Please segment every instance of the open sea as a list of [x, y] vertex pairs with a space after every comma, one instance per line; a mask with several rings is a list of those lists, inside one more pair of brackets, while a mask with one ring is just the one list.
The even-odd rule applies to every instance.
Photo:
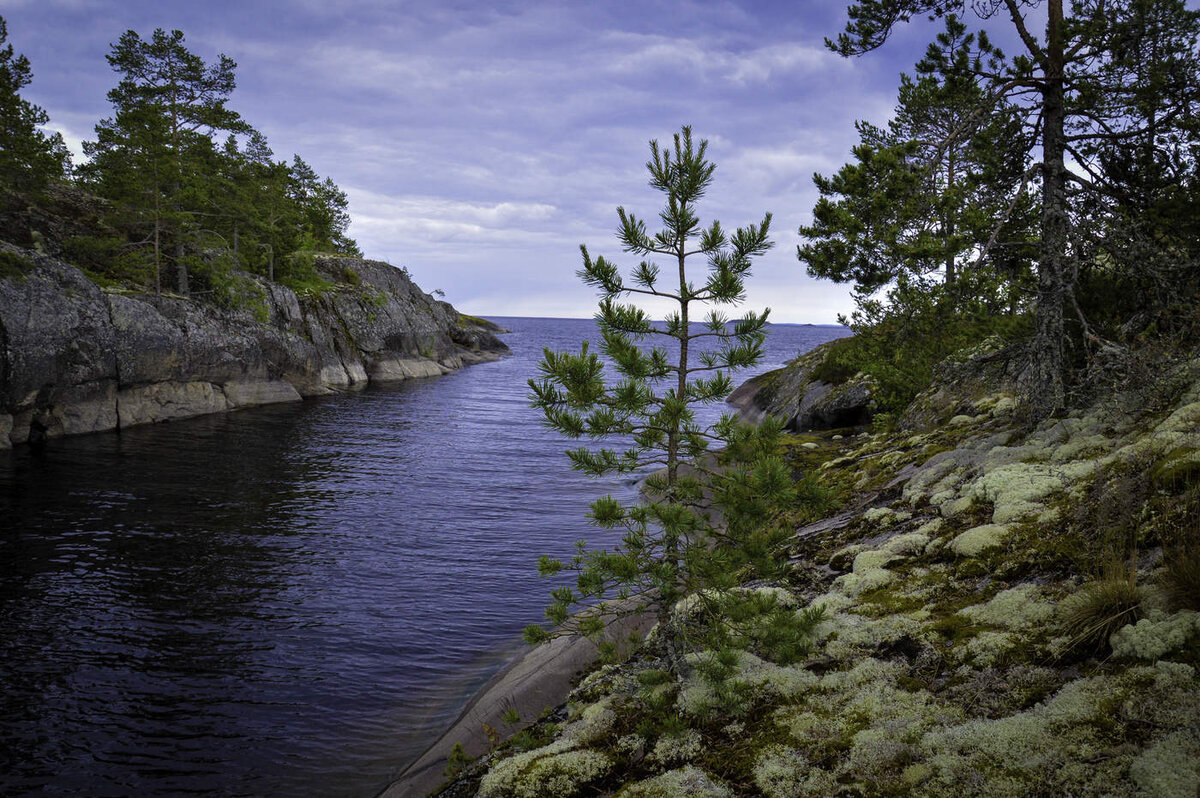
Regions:
[[[540, 619], [551, 586], [536, 575], [539, 554], [569, 555], [579, 537], [605, 544], [583, 517], [589, 501], [605, 493], [633, 496], [633, 481], [595, 480], [570, 471], [563, 450], [571, 443], [545, 428], [528, 402], [526, 380], [536, 375], [543, 347], [574, 350], [595, 332], [592, 320], [498, 318], [513, 356], [437, 378], [284, 405], [47, 442], [0, 453], [0, 795], [175, 796], [373, 796], [440, 734], [487, 679], [521, 650], [519, 632]], [[762, 366], [735, 376], [735, 383], [849, 331], [837, 326], [771, 325]], [[711, 407], [710, 421], [728, 408]]]

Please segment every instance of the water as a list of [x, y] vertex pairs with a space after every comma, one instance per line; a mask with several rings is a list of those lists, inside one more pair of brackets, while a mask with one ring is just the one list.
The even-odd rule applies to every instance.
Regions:
[[[0, 454], [0, 795], [130, 795], [371, 796], [445, 728], [476, 689], [517, 650], [516, 638], [527, 623], [540, 620], [549, 587], [535, 575], [537, 554], [569, 555], [576, 538], [596, 538], [583, 517], [588, 501], [606, 491], [632, 496], [632, 484], [592, 480], [567, 470], [564, 440], [544, 428], [525, 396], [543, 347], [574, 350], [593, 327], [587, 320], [502, 319], [514, 356], [438, 378], [360, 393], [63, 440]], [[843, 332], [842, 328], [775, 325], [762, 371]]]

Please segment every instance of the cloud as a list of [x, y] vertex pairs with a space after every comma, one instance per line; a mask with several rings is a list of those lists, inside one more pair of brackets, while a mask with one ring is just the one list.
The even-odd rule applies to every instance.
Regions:
[[442, 287], [467, 310], [493, 313], [590, 314], [595, 298], [575, 277], [580, 242], [627, 265], [614, 234], [618, 204], [654, 222], [662, 197], [648, 187], [644, 167], [649, 139], [665, 141], [686, 122], [711, 143], [709, 153], [718, 165], [714, 187], [699, 208], [703, 219], [719, 218], [730, 230], [774, 211], [777, 246], [755, 270], [750, 300], [775, 305], [783, 321], [831, 321], [835, 310], [807, 319], [815, 301], [844, 306], [845, 289], [812, 284], [794, 258], [795, 228], [806, 221], [815, 198], [810, 175], [834, 171], [849, 155], [855, 117], [869, 118], [894, 104], [895, 72], [880, 77], [866, 59], [848, 62], [823, 49], [822, 36], [835, 33], [844, 9], [726, 0], [616, 0], [601, 5], [540, 0], [415, 0], [401, 4], [376, 0], [183, 3], [179, 0], [122, 0], [57, 14], [43, 4], [25, 3], [9, 22], [34, 59], [38, 99], [75, 147], [109, 109], [103, 95], [117, 80], [103, 60], [109, 42], [125, 28], [179, 27], [206, 61], [223, 52], [238, 62], [238, 87], [229, 104], [267, 136], [279, 159], [297, 153], [349, 193], [352, 234], [368, 255], [402, 262], [427, 288]]

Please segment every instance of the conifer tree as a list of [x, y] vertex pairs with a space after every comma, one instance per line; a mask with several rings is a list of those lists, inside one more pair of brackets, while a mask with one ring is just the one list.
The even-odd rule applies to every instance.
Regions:
[[[987, 89], [978, 113], [988, 114], [996, 101], [1011, 100], [1021, 108], [1026, 142], [1034, 162], [1031, 170], [1008, 193], [1017, 194], [1027, 178], [1040, 183], [1035, 330], [1023, 376], [1034, 410], [1045, 415], [1065, 404], [1065, 311], [1071, 305], [1081, 262], [1089, 253], [1078, 244], [1088, 225], [1074, 198], [1081, 193], [1109, 193], [1098, 150], [1105, 141], [1119, 145], [1141, 140], [1160, 152], [1186, 121], [1194, 119], [1200, 102], [1200, 77], [1194, 57], [1176, 60], [1170, 70], [1145, 69], [1148, 86], [1129, 87], [1129, 70], [1121, 66], [1139, 19], [1146, 20], [1146, 11], [1156, 11], [1155, 31], [1184, 30], [1188, 33], [1172, 46], [1194, 53], [1197, 45], [1194, 33], [1200, 12], [1189, 10], [1181, 0], [1004, 0], [863, 0], [849, 5], [846, 30], [827, 45], [844, 56], [859, 55], [882, 46], [898, 26], [922, 15], [941, 16], [972, 11], [989, 25], [1005, 27], [1019, 42], [1020, 52], [996, 70], [985, 67], [977, 72]], [[1040, 33], [1032, 23], [1044, 15], [1045, 27]]]
[[31, 62], [23, 55], [15, 55], [13, 46], [7, 43], [7, 28], [5, 20], [0, 16], [0, 119], [0, 186], [21, 191], [36, 190], [50, 180], [62, 177], [68, 160], [67, 151], [61, 135], [57, 133], [47, 134], [38, 128], [49, 121], [45, 110], [20, 97], [20, 91], [31, 83], [32, 77]]
[[[548, 426], [571, 438], [608, 442], [604, 448], [581, 446], [567, 452], [574, 469], [597, 476], [658, 468], [644, 483], [645, 501], [627, 505], [608, 495], [592, 503], [589, 518], [599, 527], [624, 531], [622, 540], [613, 550], [587, 550], [583, 544], [569, 565], [543, 556], [539, 569], [546, 575], [567, 567], [577, 573], [576, 585], [557, 588], [546, 616], [557, 625], [566, 621], [575, 605], [605, 596], [633, 599], [636, 607], [656, 606], [663, 642], [671, 648], [670, 613], [676, 601], [719, 571], [723, 541], [705, 491], [710, 446], [728, 436], [735, 422], [730, 417], [708, 430], [696, 423], [695, 406], [722, 401], [732, 388], [730, 371], [759, 362], [767, 313], [748, 312], [732, 323], [719, 309], [742, 302], [752, 259], [768, 250], [771, 215], [728, 236], [718, 221], [702, 229], [695, 207], [711, 185], [715, 165], [706, 159], [707, 141], [693, 142], [691, 129], [685, 126], [666, 149], [651, 141], [650, 185], [664, 195], [660, 231], [650, 234], [645, 221], [619, 206], [619, 240], [624, 251], [642, 259], [625, 278], [616, 264], [603, 256], [593, 259], [584, 245], [581, 278], [601, 295], [596, 319], [601, 338], [599, 355], [584, 344], [578, 354], [546, 350], [539, 379], [530, 381], [533, 404], [543, 412]], [[673, 308], [661, 325], [653, 324], [645, 311], [623, 297], [666, 299]], [[583, 632], [598, 631], [603, 622], [597, 614], [581, 619]], [[702, 280], [688, 270], [695, 258], [706, 260], [707, 271]], [[535, 642], [548, 635], [542, 627], [530, 626], [526, 638]]]
[[[970, 33], [954, 14], [947, 16], [946, 27], [916, 66], [916, 77], [902, 74], [895, 115], [886, 128], [859, 121], [860, 144], [852, 150], [856, 160], [831, 177], [813, 176], [820, 194], [812, 225], [799, 228], [805, 242], [797, 250], [811, 275], [854, 284], [859, 297], [869, 295], [906, 273], [910, 285], [953, 286], [963, 269], [978, 272], [998, 261], [997, 274], [1016, 274], [1026, 269], [1030, 254], [1026, 243], [1034, 200], [1027, 190], [1017, 194], [1013, 208], [1005, 190], [1025, 173], [1028, 149], [1013, 105], [989, 100], [977, 74], [985, 69], [998, 69], [1002, 55], [983, 34]], [[993, 235], [997, 219], [1005, 219], [1001, 234]], [[979, 111], [984, 104], [992, 105], [986, 114]]]
[[177, 291], [188, 294], [187, 237], [198, 229], [196, 215], [207, 210], [212, 158], [216, 149], [212, 138], [217, 132], [246, 133], [251, 128], [225, 104], [235, 87], [235, 63], [223, 54], [211, 65], [185, 47], [183, 32], [157, 29], [148, 41], [131, 30], [122, 35], [107, 58], [111, 67], [123, 77], [108, 95], [115, 115], [96, 124], [97, 141], [85, 143], [84, 150], [93, 159], [84, 172], [101, 195], [129, 206], [132, 212], [146, 220], [145, 243], [152, 243], [156, 266], [161, 268], [167, 245], [175, 272]]

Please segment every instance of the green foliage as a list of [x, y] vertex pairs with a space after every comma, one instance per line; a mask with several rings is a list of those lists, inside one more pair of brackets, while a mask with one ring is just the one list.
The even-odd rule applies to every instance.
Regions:
[[[665, 195], [661, 231], [650, 235], [642, 219], [618, 207], [622, 249], [642, 259], [625, 280], [615, 263], [603, 257], [592, 258], [585, 246], [580, 277], [601, 294], [597, 318], [604, 360], [585, 343], [578, 354], [546, 350], [539, 380], [530, 380], [533, 404], [543, 412], [548, 426], [571, 438], [615, 441], [620, 448], [581, 447], [567, 451], [574, 469], [596, 475], [630, 472], [656, 466], [663, 468], [644, 481], [645, 501], [627, 506], [606, 495], [592, 503], [590, 518], [599, 528], [622, 531], [621, 542], [610, 550], [590, 550], [583, 543], [566, 567], [577, 574], [575, 585], [556, 588], [546, 615], [556, 625], [565, 621], [573, 607], [607, 596], [651, 598], [657, 602], [662, 643], [670, 650], [677, 641], [667, 622], [677, 599], [716, 580], [726, 581], [730, 572], [714, 566], [737, 541], [751, 541], [750, 532], [723, 533], [713, 521], [716, 500], [705, 493], [711, 462], [705, 459], [711, 441], [727, 439], [735, 428], [731, 420], [706, 431], [695, 420], [694, 406], [723, 400], [732, 388], [729, 372], [759, 361], [766, 314], [749, 313], [732, 323], [718, 309], [741, 302], [752, 259], [768, 249], [770, 216], [728, 236], [718, 221], [703, 229], [695, 209], [711, 182], [715, 165], [706, 159], [707, 141], [696, 144], [686, 126], [666, 149], [651, 141], [650, 184]], [[639, 307], [619, 301], [629, 295], [668, 300], [673, 308], [659, 327]], [[731, 557], [738, 570], [760, 562], [770, 542], [754, 540], [756, 550]], [[779, 484], [778, 463], [754, 474], [744, 470], [736, 479]], [[698, 285], [687, 271], [688, 259], [698, 255], [707, 260], [707, 274]], [[645, 340], [667, 340], [677, 347], [673, 356], [664, 345], [642, 346]], [[563, 565], [543, 559], [539, 570], [554, 573]], [[696, 355], [695, 345], [706, 339], [715, 345]], [[697, 304], [710, 310], [702, 321], [695, 321]], [[763, 509], [747, 509], [747, 517], [764, 515]], [[670, 267], [664, 272], [654, 258], [664, 258]], [[544, 637], [544, 632], [529, 630], [529, 639]], [[667, 651], [673, 667], [677, 652]]]
[[971, 276], [963, 276], [952, 290], [943, 285], [915, 284], [902, 276], [888, 294], [888, 301], [863, 300], [850, 320], [842, 320], [856, 332], [854, 336], [838, 342], [821, 370], [823, 377], [836, 377], [862, 372], [873, 378], [876, 386], [874, 396], [882, 413], [901, 410], [931, 382], [935, 366], [947, 357], [994, 335], [1013, 337], [1026, 333], [1030, 326], [1029, 316], [1003, 314], [994, 303], [978, 297], [964, 299], [963, 286], [975, 282]]
[[[356, 244], [344, 234], [349, 222], [346, 196], [329, 178], [321, 178], [302, 158], [277, 162], [265, 138], [226, 105], [235, 87], [234, 62], [223, 55], [210, 64], [185, 47], [183, 32], [159, 30], [147, 41], [131, 30], [122, 35], [107, 59], [121, 79], [108, 96], [115, 114], [96, 125], [96, 140], [83, 145], [91, 160], [80, 168], [80, 177], [89, 188], [112, 202], [107, 224], [121, 237], [126, 248], [139, 249], [152, 265], [156, 290], [163, 275], [183, 294], [195, 293], [227, 305], [258, 305], [249, 283], [229, 277], [236, 271], [249, 271], [307, 293], [329, 290], [306, 262], [292, 260], [292, 253], [320, 251], [359, 256]], [[219, 147], [215, 139], [219, 133], [227, 136]]]
[[[900, 410], [931, 381], [933, 367], [947, 355], [996, 333], [1013, 334], [1025, 326], [1015, 315], [1034, 288], [1030, 279], [1031, 233], [1036, 206], [1023, 181], [1025, 152], [1015, 108], [1002, 102], [985, 115], [978, 112], [987, 95], [978, 75], [998, 69], [1001, 56], [984, 35], [971, 33], [953, 14], [918, 66], [916, 79], [902, 74], [897, 112], [886, 131], [863, 122], [858, 125], [862, 141], [854, 150], [855, 160], [831, 178], [815, 176], [820, 195], [812, 225], [799, 229], [806, 241], [797, 251], [811, 275], [854, 284], [858, 309], [848, 323], [857, 335], [836, 345], [815, 376], [836, 385], [861, 371], [873, 378], [878, 409], [885, 413]], [[1015, 194], [1005, 187], [1021, 184]]]
[[276, 272], [276, 281], [291, 289], [299, 296], [313, 296], [328, 293], [334, 290], [336, 286], [321, 276], [316, 269], [316, 253], [309, 251], [300, 251], [292, 254], [280, 264], [280, 268]]
[[[976, 76], [980, 71], [998, 69], [999, 53], [984, 36], [971, 33], [951, 14], [945, 28], [917, 67], [917, 78], [902, 75], [896, 114], [886, 131], [863, 121], [857, 124], [862, 142], [854, 148], [855, 163], [847, 164], [833, 177], [814, 177], [820, 193], [812, 225], [799, 229], [806, 242], [797, 249], [810, 274], [856, 285], [859, 294], [866, 297], [906, 274], [914, 286], [921, 277], [940, 271], [946, 285], [953, 285], [968, 256], [976, 261], [970, 268], [1017, 275], [1028, 269], [1029, 250], [1016, 245], [1027, 239], [1035, 205], [1023, 190], [1012, 200], [995, 186], [1010, 184], [1025, 171], [1024, 152], [1013, 108], [1003, 103], [987, 114], [977, 113], [986, 95]], [[1002, 248], [995, 248], [991, 232], [1000, 219]], [[993, 256], [986, 266], [972, 253], [985, 249]]]
[[447, 764], [442, 774], [444, 779], [451, 780], [468, 767], [475, 760], [467, 754], [461, 742], [456, 742], [448, 755]]
[[0, 185], [21, 191], [38, 190], [50, 180], [61, 178], [69, 162], [69, 156], [61, 135], [44, 133], [39, 128], [48, 122], [48, 116], [43, 109], [21, 98], [20, 93], [33, 79], [30, 61], [24, 55], [15, 55], [13, 45], [6, 44], [8, 32], [5, 20], [0, 16], [0, 119]]
[[19, 254], [6, 251], [0, 251], [0, 279], [6, 279], [14, 277], [22, 278], [33, 269], [34, 265], [29, 259]]
[[106, 281], [114, 284], [143, 289], [154, 286], [155, 266], [145, 249], [132, 246], [122, 238], [113, 235], [105, 236], [75, 236], [64, 239], [62, 243], [64, 259], [78, 267], [95, 280]]
[[[1012, 198], [994, 218], [980, 217], [992, 230], [981, 250], [998, 276], [1007, 274], [992, 255], [1008, 239], [1020, 250], [1036, 244], [1035, 332], [1020, 379], [1036, 413], [1063, 407], [1069, 345], [1074, 343], [1077, 362], [1109, 347], [1089, 322], [1084, 309], [1099, 307], [1107, 330], [1118, 329], [1141, 311], [1192, 295], [1198, 282], [1195, 241], [1200, 129], [1194, 121], [1200, 108], [1200, 11], [1188, 9], [1183, 0], [1133, 0], [1115, 5], [1101, 0], [1046, 5], [1044, 33], [1028, 25], [1026, 2], [972, 4], [969, 8], [990, 27], [999, 27], [1017, 43], [1019, 54], [1005, 58], [980, 39], [976, 52], [982, 62], [954, 58], [955, 47], [940, 46], [942, 56], [926, 58], [923, 64], [947, 75], [963, 73], [980, 88], [974, 108], [957, 107], [954, 133], [933, 137], [935, 158], [922, 160], [935, 168], [949, 164], [948, 152], [978, 120], [1009, 117], [1008, 133], [994, 140], [1033, 164], [1029, 169], [1010, 168], [1001, 162], [981, 162], [980, 184], [991, 196]], [[866, 53], [882, 45], [898, 26], [925, 14], [950, 17], [968, 5], [944, 0], [865, 0], [849, 5], [847, 29], [829, 47], [846, 56]], [[1021, 217], [1022, 197], [1036, 184], [1041, 215], [1027, 227], [1036, 234], [1015, 236], [1004, 228]], [[1113, 320], [1112, 306], [1080, 296], [1080, 275], [1120, 291], [1120, 316]], [[886, 250], [890, 245], [887, 235], [867, 234], [868, 243]], [[951, 200], [952, 209], [969, 209], [969, 203]]]

